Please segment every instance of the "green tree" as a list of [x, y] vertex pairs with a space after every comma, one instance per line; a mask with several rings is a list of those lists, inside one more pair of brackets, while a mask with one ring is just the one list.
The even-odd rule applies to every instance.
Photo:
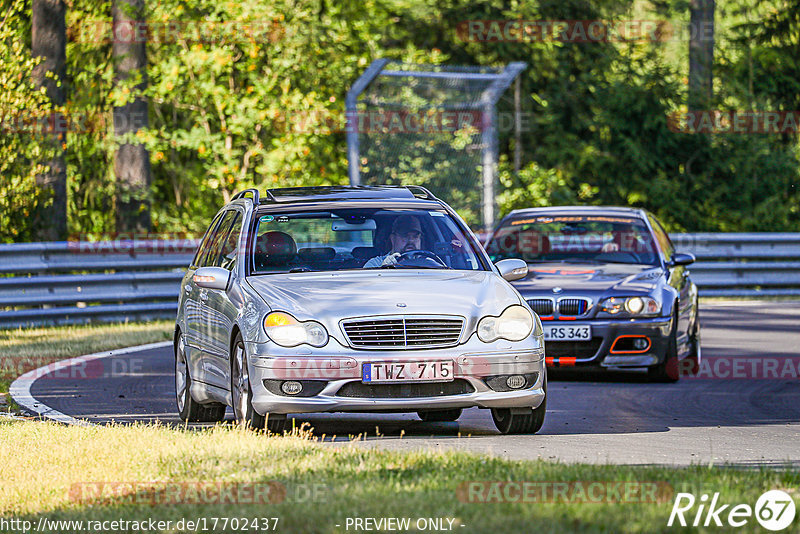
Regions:
[[0, 130], [0, 213], [0, 242], [30, 241], [37, 237], [31, 219], [33, 214], [52, 205], [52, 197], [36, 183], [36, 178], [49, 171], [43, 163], [53, 158], [55, 150], [48, 136], [53, 130], [48, 119], [53, 109], [52, 103], [45, 93], [33, 84], [33, 72], [39, 60], [34, 60], [26, 44], [30, 33], [30, 20], [24, 0], [11, 0], [0, 15], [0, 75], [0, 115], [2, 119]]

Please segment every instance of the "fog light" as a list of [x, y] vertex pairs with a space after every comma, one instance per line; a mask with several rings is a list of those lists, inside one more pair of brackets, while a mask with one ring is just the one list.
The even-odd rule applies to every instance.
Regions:
[[281, 389], [285, 394], [290, 395], [297, 395], [302, 391], [303, 387], [301, 383], [296, 381], [286, 381], [281, 385]]
[[525, 385], [526, 381], [525, 377], [520, 375], [511, 375], [506, 379], [506, 383], [509, 388], [514, 389], [520, 389]]
[[635, 349], [640, 350], [644, 350], [646, 349], [648, 345], [648, 341], [644, 338], [635, 338], [633, 341], [633, 345]]

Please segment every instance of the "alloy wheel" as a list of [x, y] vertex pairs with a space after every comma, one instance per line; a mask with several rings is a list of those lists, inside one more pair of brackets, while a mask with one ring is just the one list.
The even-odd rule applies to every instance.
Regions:
[[183, 411], [185, 406], [187, 390], [187, 366], [185, 352], [184, 353], [185, 346], [182, 336], [180, 336], [178, 344], [178, 349], [176, 353], [175, 366], [175, 375], [176, 397], [179, 413]]
[[232, 394], [233, 399], [233, 408], [236, 421], [241, 423], [245, 421], [248, 412], [250, 391], [249, 386], [249, 378], [246, 354], [242, 344], [237, 343], [235, 348], [233, 372], [234, 370]]

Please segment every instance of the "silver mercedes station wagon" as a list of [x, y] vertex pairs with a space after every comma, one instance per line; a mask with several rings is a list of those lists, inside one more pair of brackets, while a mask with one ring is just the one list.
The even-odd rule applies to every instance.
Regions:
[[282, 433], [289, 414], [316, 412], [416, 412], [423, 421], [455, 421], [466, 407], [488, 408], [501, 433], [535, 433], [543, 426], [546, 406], [546, 377], [542, 323], [509, 282], [527, 276], [527, 265], [519, 259], [506, 259], [493, 264], [467, 226], [451, 208], [422, 187], [327, 187], [272, 189], [261, 195], [255, 188], [239, 193], [217, 214], [206, 233], [181, 286], [174, 341], [177, 406], [183, 421], [210, 422], [223, 420], [227, 406], [231, 406], [237, 423]]

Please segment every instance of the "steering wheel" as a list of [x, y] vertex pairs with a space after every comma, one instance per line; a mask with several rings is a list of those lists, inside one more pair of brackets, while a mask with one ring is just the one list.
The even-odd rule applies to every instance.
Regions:
[[447, 265], [437, 254], [426, 250], [416, 249], [401, 253], [397, 260], [398, 263], [405, 261], [410, 261], [427, 258], [432, 260], [446, 269]]

